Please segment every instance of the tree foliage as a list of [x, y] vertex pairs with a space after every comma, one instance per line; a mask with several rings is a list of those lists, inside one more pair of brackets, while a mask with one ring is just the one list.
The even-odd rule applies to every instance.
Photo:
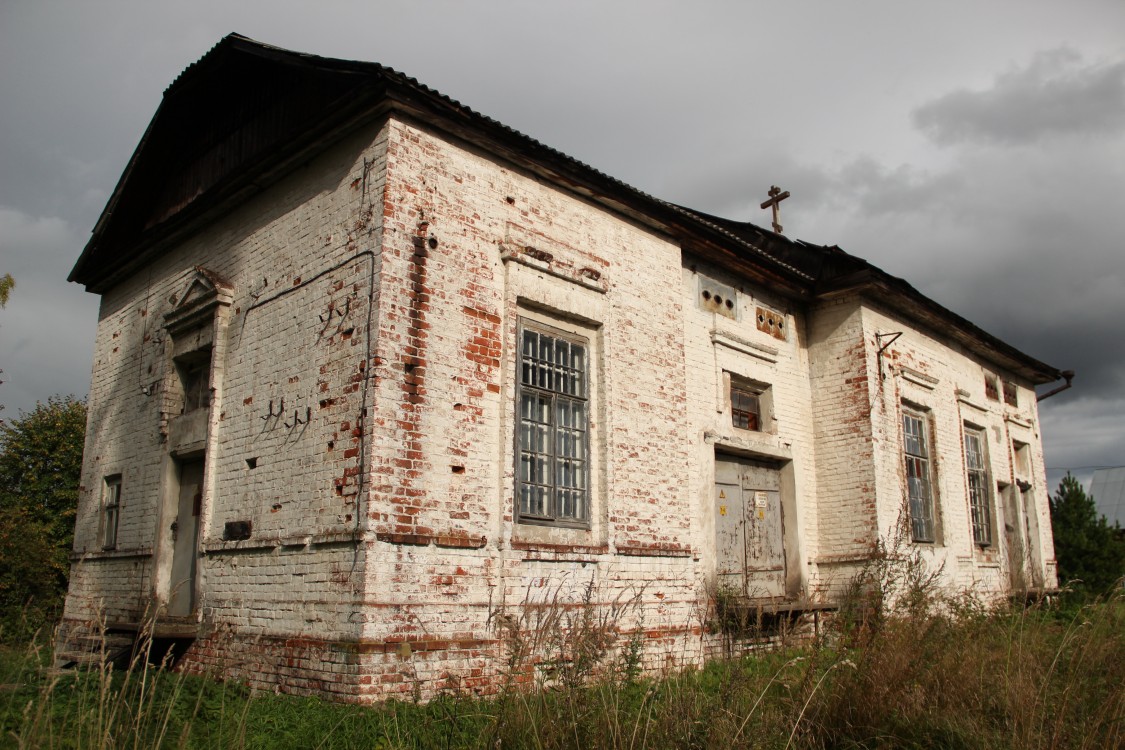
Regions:
[[1092, 594], [1101, 594], [1110, 590], [1125, 574], [1125, 540], [1116, 526], [1110, 526], [1104, 516], [1098, 517], [1093, 497], [1087, 494], [1078, 480], [1068, 473], [1062, 480], [1056, 493], [1050, 500], [1050, 508], [1059, 578], [1062, 583], [1072, 582], [1079, 589]]
[[11, 290], [15, 287], [15, 279], [9, 274], [0, 275], [0, 309], [4, 308], [8, 302]]
[[86, 421], [86, 406], [84, 401], [69, 396], [52, 398], [0, 427], [0, 624], [7, 639], [24, 626], [36, 627], [58, 614], [66, 589], [79, 486]]

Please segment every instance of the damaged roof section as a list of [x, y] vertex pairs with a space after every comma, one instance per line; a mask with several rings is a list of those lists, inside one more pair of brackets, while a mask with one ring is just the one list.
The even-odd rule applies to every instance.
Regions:
[[1038, 385], [1060, 379], [1060, 371], [1028, 356], [923, 295], [906, 282], [834, 246], [821, 246], [794, 240], [746, 222], [733, 221], [661, 201], [475, 111], [394, 70], [374, 63], [340, 60], [284, 50], [231, 33], [167, 87], [163, 100], [126, 168], [69, 278], [100, 294], [207, 221], [229, 211], [354, 130], [395, 112], [478, 146], [523, 169], [674, 239], [684, 248], [793, 299], [806, 302], [848, 293], [862, 293], [961, 343], [965, 347]]

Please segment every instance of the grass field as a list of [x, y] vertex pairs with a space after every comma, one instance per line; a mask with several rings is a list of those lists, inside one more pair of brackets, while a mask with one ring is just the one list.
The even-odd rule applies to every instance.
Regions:
[[510, 690], [487, 700], [448, 694], [426, 704], [393, 702], [370, 708], [268, 693], [149, 667], [53, 672], [47, 646], [5, 647], [0, 653], [0, 748], [735, 748], [1125, 748], [1125, 601], [1117, 599], [1061, 611], [1043, 609], [988, 611], [968, 602], [918, 600], [868, 619], [841, 617], [833, 633], [798, 649], [777, 649], [656, 680], [623, 673], [612, 679], [539, 690]]

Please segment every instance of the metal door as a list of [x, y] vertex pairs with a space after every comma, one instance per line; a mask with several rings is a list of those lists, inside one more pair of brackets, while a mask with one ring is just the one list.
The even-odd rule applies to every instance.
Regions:
[[784, 542], [784, 521], [780, 499], [780, 474], [777, 465], [743, 459], [724, 458], [716, 460], [715, 517], [716, 539], [716, 572], [719, 585], [728, 590], [735, 590], [750, 598], [775, 598], [784, 597], [786, 572]]
[[193, 613], [196, 566], [198, 528], [203, 486], [203, 459], [180, 462], [179, 476], [178, 510], [176, 520], [172, 523], [173, 545], [173, 559], [171, 573], [171, 587], [167, 612], [171, 616], [187, 616]]

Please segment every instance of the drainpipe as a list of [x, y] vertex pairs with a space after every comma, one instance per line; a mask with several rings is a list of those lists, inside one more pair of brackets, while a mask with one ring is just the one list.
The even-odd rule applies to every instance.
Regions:
[[1061, 371], [1062, 376], [1067, 381], [1062, 385], [1046, 393], [1036, 397], [1039, 402], [1068, 389], [1072, 386], [1072, 380], [1076, 373], [1072, 370]]

